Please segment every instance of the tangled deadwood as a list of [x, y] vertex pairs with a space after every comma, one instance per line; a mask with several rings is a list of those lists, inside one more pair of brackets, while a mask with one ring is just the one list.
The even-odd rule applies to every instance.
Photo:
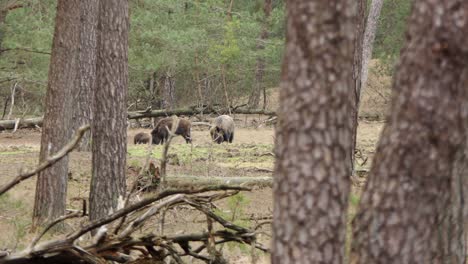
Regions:
[[[177, 263], [184, 263], [182, 256], [191, 256], [211, 264], [216, 256], [201, 253], [209, 246], [209, 240], [212, 236], [214, 245], [229, 242], [235, 242], [250, 245], [262, 251], [269, 251], [256, 241], [256, 230], [239, 226], [218, 215], [212, 210], [214, 202], [249, 189], [238, 186], [228, 186], [220, 185], [195, 189], [169, 189], [158, 192], [140, 201], [126, 206], [103, 219], [89, 223], [63, 237], [39, 243], [40, 239], [52, 225], [73, 217], [81, 217], [76, 212], [71, 215], [64, 216], [52, 223], [23, 251], [0, 257], [0, 263], [105, 263], [109, 260], [121, 263], [128, 263], [145, 259], [150, 259], [156, 262], [171, 258]], [[169, 208], [174, 208], [180, 206], [190, 207], [206, 215], [210, 220], [219, 224], [222, 228], [217, 231], [175, 235], [164, 235], [153, 233], [143, 234], [137, 231], [154, 216]], [[129, 220], [125, 222], [117, 233], [112, 233], [118, 220], [124, 217]], [[83, 239], [91, 230], [98, 230], [95, 236], [91, 239]], [[197, 247], [192, 249], [195, 243]]]

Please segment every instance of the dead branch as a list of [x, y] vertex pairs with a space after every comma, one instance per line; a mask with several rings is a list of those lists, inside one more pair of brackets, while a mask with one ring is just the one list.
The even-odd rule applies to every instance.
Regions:
[[[198, 108], [186, 108], [170, 110], [153, 110], [149, 112], [128, 112], [128, 119], [136, 119], [156, 117], [165, 117], [173, 115], [177, 115], [194, 116], [202, 114], [216, 114], [218, 115], [228, 113], [227, 109], [220, 108], [206, 107], [202, 107]], [[276, 111], [271, 111], [259, 109], [236, 109], [231, 111], [233, 115], [234, 114], [244, 114], [249, 115], [256, 114], [272, 116], [276, 115]], [[35, 117], [37, 118], [25, 119], [21, 120], [18, 128], [33, 128], [37, 126], [42, 126], [43, 117]], [[0, 131], [2, 130], [13, 129], [15, 124], [15, 120], [2, 120], [0, 123]]]
[[73, 139], [54, 155], [48, 158], [35, 169], [31, 171], [23, 173], [17, 176], [11, 181], [0, 188], [0, 196], [6, 192], [13, 187], [23, 181], [33, 176], [47, 168], [51, 166], [60, 160], [73, 150], [78, 144], [83, 135], [91, 127], [87, 124], [86, 126], [80, 127], [77, 131]]
[[[211, 201], [227, 197], [247, 188], [223, 186], [213, 186], [199, 189], [175, 190], [165, 190], [137, 203], [129, 205], [102, 220], [92, 222], [78, 230], [62, 238], [49, 241], [36, 245], [36, 243], [49, 227], [34, 240], [32, 246], [22, 252], [6, 256], [0, 257], [0, 263], [43, 263], [47, 261], [57, 263], [103, 263], [107, 260], [124, 263], [150, 257], [158, 261], [162, 261], [166, 258], [171, 258], [178, 263], [184, 263], [181, 256], [192, 256], [203, 261], [210, 261], [214, 258], [199, 254], [205, 247], [192, 251], [190, 247], [190, 242], [207, 242], [211, 237], [213, 245], [229, 242], [234, 242], [251, 245], [263, 251], [268, 251], [264, 246], [256, 242], [256, 231], [238, 226], [216, 215], [211, 208]], [[177, 204], [186, 204], [204, 213], [210, 221], [216, 221], [226, 228], [222, 230], [199, 233], [167, 236], [148, 234], [133, 238], [133, 231], [163, 208], [171, 207]], [[77, 240], [84, 234], [96, 228], [101, 228], [124, 215], [133, 216], [139, 214], [140, 210], [154, 202], [158, 202], [129, 224], [121, 233], [114, 236], [105, 234], [108, 231], [100, 232], [104, 234], [100, 239], [96, 239], [90, 244], [79, 247]], [[53, 222], [57, 223], [72, 216], [65, 216]], [[174, 244], [180, 245], [184, 252], [177, 251]], [[80, 212], [75, 212], [76, 216], [80, 216]]]
[[15, 100], [16, 89], [18, 84], [18, 82], [14, 82], [16, 83], [12, 86], [11, 91], [10, 108], [9, 112], [7, 116], [7, 119], [10, 119], [11, 116], [13, 111]]
[[[128, 112], [128, 119], [136, 119], [148, 117], [164, 117], [174, 115], [181, 116], [179, 115], [191, 116], [203, 114], [224, 114], [229, 113], [229, 109], [223, 108], [212, 107], [206, 106], [208, 107], [190, 108], [185, 108], [170, 110], [153, 110], [149, 112], [142, 113], [138, 112]], [[271, 111], [259, 109], [245, 109], [239, 108], [237, 109], [231, 109], [231, 114], [259, 114], [272, 116], [276, 116], [276, 111]]]
[[0, 49], [0, 53], [6, 52], [9, 51], [22, 51], [27, 52], [34, 53], [38, 54], [51, 55], [51, 52], [45, 51], [35, 50], [27, 48], [7, 48], [3, 49]]
[[146, 212], [135, 220], [130, 223], [127, 227], [118, 237], [122, 239], [128, 236], [133, 232], [135, 231], [135, 229], [142, 225], [142, 223], [152, 216], [159, 212], [159, 210], [167, 206], [173, 205], [180, 202], [184, 200], [185, 196], [186, 195], [180, 194], [174, 196], [169, 198], [163, 202], [159, 203], [152, 207]]
[[175, 134], [179, 124], [179, 118], [175, 115], [171, 118], [173, 119], [172, 123], [172, 127], [171, 131], [167, 126], [166, 128], [168, 132], [169, 136], [167, 140], [164, 145], [161, 162], [161, 180], [162, 178], [161, 186], [164, 188], [166, 186], [167, 182], [166, 178], [166, 174], [167, 158], [169, 147], [173, 138], [177, 135]]
[[37, 126], [42, 126], [43, 117], [39, 117], [38, 118], [22, 119], [21, 119], [18, 123], [16, 119], [14, 120], [4, 120], [0, 121], [0, 131], [4, 130], [13, 129], [14, 129], [16, 125], [18, 128], [33, 128]]
[[47, 232], [53, 227], [59, 223], [72, 218], [83, 216], [82, 212], [80, 211], [76, 211], [78, 212], [71, 213], [58, 218], [47, 225], [42, 232], [35, 237], [31, 243], [29, 247], [30, 248], [32, 249]]
[[[136, 177], [133, 182], [130, 190], [125, 200], [124, 207], [126, 207], [129, 203], [131, 196], [134, 195], [137, 190], [139, 180], [148, 169], [154, 146], [153, 144], [149, 144], [148, 147], [148, 151], [145, 162], [144, 166], [141, 169], [139, 173]], [[125, 216], [121, 218], [121, 220], [117, 226], [114, 231], [114, 234], [117, 234], [125, 222], [126, 220], [126, 216]]]

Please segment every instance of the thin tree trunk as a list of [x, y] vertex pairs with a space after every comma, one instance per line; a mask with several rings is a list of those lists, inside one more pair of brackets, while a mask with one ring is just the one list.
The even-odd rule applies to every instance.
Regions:
[[230, 0], [230, 2], [227, 12], [227, 16], [229, 21], [233, 20], [232, 19], [232, 9], [234, 0]]
[[355, 32], [352, 25], [355, 20], [357, 5], [356, 1], [321, 0], [309, 1], [288, 0], [287, 5], [287, 42], [283, 63], [276, 140], [276, 157], [274, 188], [274, 211], [273, 234], [272, 263], [343, 263], [345, 255], [346, 219], [351, 169], [349, 161], [352, 135], [353, 130], [351, 124], [349, 111], [352, 106], [348, 98], [354, 91], [353, 78], [353, 60]]
[[352, 172], [350, 176], [354, 174], [355, 170], [354, 166], [356, 145], [357, 143], [357, 136], [358, 122], [360, 102], [361, 86], [362, 53], [363, 49], [363, 41], [365, 24], [366, 6], [366, 0], [356, 0], [358, 11], [357, 9], [358, 14], [353, 22], [356, 37], [354, 41], [354, 51], [353, 74], [354, 92], [350, 94], [349, 98], [351, 107], [350, 112], [351, 114], [350, 119], [351, 125], [353, 129], [352, 138], [352, 145], [350, 149], [350, 158], [349, 162], [351, 163]]
[[[250, 108], [258, 108], [260, 100], [260, 95], [263, 90], [265, 99], [265, 86], [263, 80], [265, 69], [265, 59], [260, 55], [259, 55], [256, 62], [255, 77], [255, 81], [253, 89], [251, 95], [250, 95], [248, 104]], [[271, 13], [272, 7], [272, 0], [264, 0], [264, 19], [261, 32], [256, 46], [257, 51], [265, 50], [265, 43], [268, 38], [269, 18]], [[264, 100], [264, 108], [267, 106]]]
[[[79, 127], [87, 124], [91, 124], [93, 109], [93, 105], [94, 87], [96, 79], [96, 53], [97, 37], [96, 35], [98, 15], [98, 1], [90, 0], [81, 0], [81, 14], [80, 43], [79, 66], [75, 88], [73, 91], [73, 111], [72, 124], [70, 127], [73, 134]], [[77, 150], [80, 151], [91, 151], [91, 132], [87, 131], [83, 136]]]
[[19, 83], [15, 82], [16, 83], [12, 86], [11, 91], [10, 107], [9, 112], [7, 116], [8, 121], [10, 118], [11, 120], [11, 115], [12, 115], [15, 102], [15, 97], [17, 85]]
[[198, 106], [202, 107], [204, 102], [203, 95], [201, 85], [201, 83], [199, 71], [198, 52], [196, 52], [195, 55], [195, 80], [197, 84], [198, 98]]
[[377, 27], [381, 11], [383, 4], [383, 0], [372, 0], [370, 7], [364, 34], [362, 58], [362, 67], [361, 75], [362, 77], [361, 86], [364, 90], [367, 82], [369, 67], [369, 62], [372, 57], [373, 46], [376, 34]]
[[175, 92], [174, 85], [175, 87], [174, 81], [169, 72], [165, 72], [163, 76], [162, 86], [163, 92], [162, 90], [163, 102], [162, 108], [168, 110], [172, 110], [174, 106], [175, 97], [174, 92]]
[[10, 97], [6, 96], [5, 99], [3, 110], [2, 119], [4, 119], [6, 114], [6, 110], [8, 106], [10, 99]]
[[466, 141], [468, 111], [468, 91], [465, 85], [460, 85], [468, 62], [464, 59], [468, 54], [468, 2], [460, 0], [418, 0], [414, 2], [407, 34], [407, 42], [403, 51], [393, 85], [394, 95], [389, 119], [384, 129], [354, 223], [353, 258], [356, 263], [463, 263], [450, 261], [445, 257], [456, 253], [445, 251], [452, 239], [444, 223], [450, 216], [451, 202], [460, 199], [452, 190], [460, 184], [454, 182], [453, 172], [457, 155]]
[[[43, 124], [39, 162], [41, 162], [62, 148], [70, 139], [70, 130], [69, 128], [71, 116], [71, 95], [78, 67], [78, 60], [80, 15], [80, 0], [58, 0], [57, 9], [56, 21], [48, 80], [48, 86], [46, 96], [46, 109]], [[68, 168], [68, 158], [66, 157], [49, 168], [39, 173], [36, 186], [35, 201], [33, 215], [33, 229], [37, 226], [64, 215], [66, 203]]]
[[126, 154], [127, 146], [127, 109], [126, 104], [128, 84], [128, 34], [129, 24], [128, 1], [124, 0], [100, 0], [99, 7], [97, 57], [97, 71], [96, 88], [94, 101], [95, 109], [93, 118], [92, 149], [93, 154], [92, 163], [93, 172], [90, 193], [90, 219], [95, 220], [107, 215], [118, 208], [119, 203], [125, 195]]
[[229, 115], [231, 115], [231, 106], [228, 93], [228, 90], [226, 78], [226, 67], [223, 63], [223, 65], [221, 65], [221, 73], [222, 83], [224, 94], [226, 107], [228, 110]]

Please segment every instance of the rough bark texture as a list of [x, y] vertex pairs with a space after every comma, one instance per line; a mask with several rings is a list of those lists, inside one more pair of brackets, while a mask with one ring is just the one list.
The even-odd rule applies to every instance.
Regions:
[[[42, 131], [40, 155], [40, 162], [44, 161], [47, 157], [52, 155], [63, 147], [70, 139], [70, 131], [69, 127], [71, 115], [71, 95], [78, 65], [78, 59], [79, 27], [80, 23], [79, 10], [80, 0], [58, 0], [56, 21], [48, 80], [48, 86], [46, 96], [46, 107]], [[36, 187], [35, 201], [33, 215], [33, 227], [61, 216], [65, 213], [67, 187], [68, 167], [68, 158], [66, 157], [39, 174]]]
[[291, 0], [287, 2], [287, 38], [285, 55], [283, 64], [276, 141], [276, 151], [277, 159], [275, 167], [274, 192], [274, 210], [272, 263], [282, 264], [295, 263], [343, 263], [345, 252], [346, 214], [351, 171], [349, 150], [351, 146], [352, 132], [349, 112], [352, 107], [348, 98], [353, 91], [353, 83], [354, 23], [357, 12], [357, 2], [353, 0], [340, 1], [336, 0], [295, 1]]
[[445, 228], [444, 221], [450, 214], [449, 206], [451, 199], [451, 190], [454, 186], [452, 176], [456, 154], [466, 140], [466, 129], [468, 92], [465, 85], [459, 85], [467, 65], [468, 45], [468, 2], [460, 0], [416, 0], [414, 4], [408, 27], [407, 40], [394, 81], [393, 88], [394, 94], [390, 116], [384, 129], [354, 223], [353, 258], [356, 263], [464, 263], [459, 261], [451, 262], [447, 257], [445, 236], [449, 234]]
[[[255, 75], [255, 81], [253, 89], [251, 95], [250, 95], [248, 104], [250, 108], [258, 108], [260, 100], [260, 96], [261, 92], [265, 89], [264, 85], [263, 80], [265, 69], [265, 59], [260, 55], [259, 55], [256, 62]], [[260, 51], [265, 49], [265, 43], [268, 38], [269, 28], [269, 19], [272, 9], [272, 0], [264, 0], [264, 8], [263, 6], [264, 14], [264, 20], [259, 38], [257, 42], [256, 48]], [[264, 109], [266, 107], [264, 104]]]
[[455, 163], [453, 167], [452, 172], [450, 199], [450, 206], [446, 208], [446, 216], [443, 220], [441, 240], [441, 247], [444, 249], [442, 257], [446, 263], [455, 264], [466, 264], [467, 258], [467, 245], [468, 212], [466, 202], [468, 198], [467, 192], [468, 188], [468, 150], [466, 142], [465, 143], [455, 156]]
[[[91, 124], [93, 107], [94, 86], [96, 78], [96, 54], [97, 36], [96, 36], [99, 2], [94, 0], [81, 0], [81, 11], [80, 43], [79, 62], [79, 67], [76, 79], [75, 89], [73, 91], [73, 112], [72, 123], [70, 127], [73, 133], [80, 127], [87, 124]], [[80, 151], [91, 151], [91, 132], [86, 132], [77, 149]]]
[[97, 53], [97, 73], [95, 99], [94, 97], [95, 110], [93, 118], [92, 148], [93, 154], [92, 162], [93, 172], [90, 194], [90, 219], [93, 220], [101, 218], [117, 208], [118, 200], [125, 195], [125, 189], [127, 120], [127, 111], [126, 104], [128, 84], [128, 34], [129, 24], [128, 1], [124, 0], [101, 0], [99, 4], [98, 38]]
[[380, 15], [381, 10], [383, 5], [383, 0], [372, 0], [369, 11], [365, 28], [363, 44], [362, 57], [361, 86], [364, 90], [365, 88], [368, 76], [368, 72], [369, 62], [372, 57], [373, 46], [376, 34], [377, 27]]

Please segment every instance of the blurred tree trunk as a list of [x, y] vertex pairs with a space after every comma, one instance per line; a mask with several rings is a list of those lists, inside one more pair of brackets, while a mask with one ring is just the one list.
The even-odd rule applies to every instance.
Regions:
[[380, 14], [383, 4], [383, 0], [372, 0], [371, 3], [365, 29], [363, 44], [362, 61], [362, 69], [361, 74], [362, 78], [361, 85], [364, 90], [367, 82], [368, 74], [369, 62], [372, 57], [373, 46], [376, 34], [377, 27], [379, 20]]
[[454, 252], [451, 244], [462, 234], [448, 229], [447, 221], [464, 223], [458, 219], [462, 216], [463, 194], [455, 190], [463, 187], [459, 177], [466, 172], [454, 173], [467, 164], [460, 152], [466, 140], [468, 111], [468, 89], [462, 83], [467, 65], [468, 45], [468, 2], [460, 0], [418, 0], [413, 3], [412, 15], [409, 20], [406, 44], [394, 79], [393, 88], [394, 94], [390, 116], [382, 134], [354, 224], [353, 252], [352, 257], [356, 263], [465, 263], [465, 255], [457, 259], [458, 252]]
[[[69, 140], [71, 135], [69, 127], [71, 116], [71, 96], [78, 68], [79, 37], [80, 19], [80, 0], [59, 0], [57, 6], [57, 11], [53, 41], [52, 54], [50, 64], [46, 97], [46, 108], [43, 122], [40, 154], [39, 161], [42, 162], [62, 148]], [[46, 222], [52, 220], [65, 214], [67, 188], [68, 166], [68, 158], [66, 157], [47, 169], [39, 173], [36, 188], [35, 201], [33, 215], [33, 228]]]
[[126, 104], [128, 84], [128, 34], [129, 24], [128, 1], [124, 0], [99, 0], [97, 56], [97, 71], [96, 88], [94, 101], [95, 109], [93, 118], [92, 149], [93, 154], [92, 163], [93, 172], [90, 193], [90, 220], [96, 220], [117, 209], [119, 201], [125, 196], [126, 184], [125, 180], [126, 172], [127, 126], [127, 109]]
[[[92, 0], [81, 0], [81, 16], [80, 39], [79, 64], [78, 75], [77, 73], [75, 88], [73, 91], [73, 110], [72, 123], [70, 127], [73, 134], [81, 125], [91, 124], [93, 109], [93, 104], [94, 88], [96, 77], [96, 54], [97, 36], [96, 36], [99, 2]], [[77, 150], [82, 151], [91, 151], [91, 132], [87, 131], [83, 136]]]
[[353, 70], [355, 31], [353, 26], [358, 6], [356, 1], [320, 0], [308, 1], [288, 0], [287, 5], [287, 41], [283, 63], [276, 140], [276, 151], [277, 159], [275, 167], [274, 192], [274, 209], [272, 263], [343, 263], [345, 255], [346, 215], [350, 185], [351, 164], [349, 162], [353, 129], [350, 121], [352, 104], [348, 97], [354, 93]]
[[[264, 94], [264, 98], [266, 98], [266, 91], [265, 86], [263, 81], [264, 77], [265, 67], [265, 60], [261, 53], [257, 58], [255, 72], [255, 81], [253, 89], [251, 94], [249, 98], [248, 104], [249, 108], [258, 109], [259, 104], [260, 100], [260, 95], [263, 90]], [[269, 23], [269, 19], [272, 9], [272, 0], [264, 0], [264, 8], [263, 6], [264, 14], [264, 19], [261, 32], [256, 46], [257, 51], [261, 51], [265, 49], [265, 43], [268, 38]], [[264, 103], [264, 109], [266, 106], [265, 101]]]

